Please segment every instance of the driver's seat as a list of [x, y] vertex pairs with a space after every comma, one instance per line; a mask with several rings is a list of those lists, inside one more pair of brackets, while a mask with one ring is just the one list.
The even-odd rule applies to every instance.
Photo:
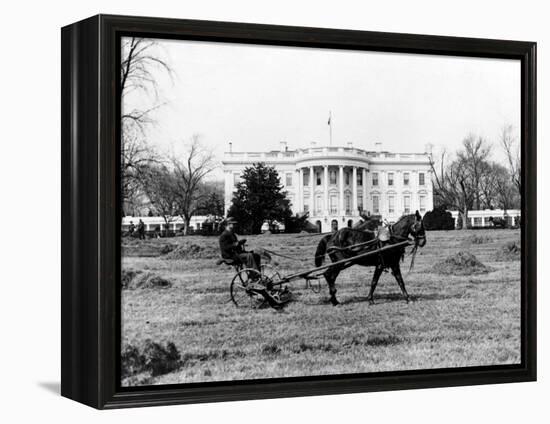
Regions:
[[223, 264], [234, 267], [236, 271], [239, 271], [241, 268], [242, 270], [242, 264], [240, 261], [236, 261], [233, 259], [224, 258], [220, 258], [216, 261], [216, 265], [220, 265]]

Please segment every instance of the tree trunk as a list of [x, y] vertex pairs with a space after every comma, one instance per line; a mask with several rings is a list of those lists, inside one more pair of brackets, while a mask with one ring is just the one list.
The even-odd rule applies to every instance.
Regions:
[[190, 221], [190, 217], [186, 217], [185, 215], [184, 220], [184, 234], [185, 236], [189, 234]]
[[459, 211], [460, 216], [462, 220], [462, 230], [467, 230], [468, 228], [468, 209], [464, 209], [463, 211]]

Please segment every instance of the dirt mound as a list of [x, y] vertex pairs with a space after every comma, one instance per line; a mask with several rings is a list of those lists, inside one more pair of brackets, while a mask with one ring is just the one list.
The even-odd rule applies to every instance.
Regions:
[[495, 252], [494, 259], [496, 261], [502, 261], [519, 260], [521, 256], [521, 246], [518, 242], [512, 241], [504, 244], [500, 247], [500, 249]]
[[127, 269], [122, 270], [121, 279], [121, 284], [123, 289], [153, 288], [167, 288], [171, 287], [173, 283], [170, 280], [150, 272], [145, 272], [137, 270]]
[[173, 342], [168, 342], [165, 346], [147, 339], [142, 345], [138, 346], [129, 344], [124, 347], [121, 356], [121, 375], [123, 379], [133, 376], [140, 375], [140, 379], [147, 379], [143, 374], [148, 374], [153, 377], [171, 372], [177, 369], [181, 366], [181, 355]]
[[122, 245], [122, 255], [126, 257], [158, 257], [171, 251], [175, 249], [177, 245], [173, 244], [162, 244], [155, 241], [142, 241], [135, 239], [130, 243], [124, 241]]
[[167, 244], [160, 249], [160, 252], [162, 255], [167, 254], [173, 251], [176, 247], [175, 245]]
[[444, 260], [437, 263], [433, 266], [433, 272], [445, 275], [467, 275], [484, 274], [492, 271], [493, 270], [482, 263], [471, 253], [464, 251], [460, 251], [455, 255], [451, 255]]
[[490, 237], [485, 235], [480, 235], [474, 234], [464, 240], [464, 244], [467, 245], [476, 244], [474, 245], [491, 243], [494, 240]]
[[170, 252], [163, 256], [166, 259], [208, 259], [219, 258], [219, 249], [215, 248], [211, 246], [202, 246], [195, 244], [191, 244], [189, 245], [180, 245]]

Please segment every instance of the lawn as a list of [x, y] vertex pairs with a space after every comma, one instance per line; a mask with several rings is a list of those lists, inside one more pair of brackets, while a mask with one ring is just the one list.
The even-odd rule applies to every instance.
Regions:
[[[407, 275], [410, 258], [406, 257], [403, 267], [406, 286], [414, 301], [408, 304], [403, 301], [397, 284], [390, 273], [383, 273], [375, 294], [375, 305], [370, 305], [366, 300], [373, 269], [355, 266], [342, 272], [337, 281], [339, 306], [333, 307], [329, 302], [328, 290], [323, 280], [321, 293], [312, 293], [301, 280], [290, 285], [296, 298], [284, 310], [236, 308], [230, 301], [229, 284], [234, 273], [233, 269], [224, 265], [216, 266], [217, 238], [196, 236], [142, 241], [124, 240], [122, 269], [138, 271], [161, 277], [173, 283], [171, 287], [127, 288], [122, 290], [122, 346], [140, 346], [148, 340], [164, 345], [172, 341], [181, 356], [177, 366], [168, 372], [152, 375], [148, 372], [141, 372], [124, 379], [123, 385], [162, 384], [352, 373], [520, 363], [520, 255], [503, 255], [499, 253], [506, 243], [519, 242], [519, 230], [428, 231], [426, 245], [417, 255], [414, 269]], [[312, 267], [315, 248], [320, 237], [299, 237], [295, 235], [247, 236], [249, 250], [261, 247], [282, 252], [304, 262], [276, 257], [277, 268], [284, 274]], [[491, 269], [489, 273], [467, 276], [439, 275], [435, 263], [461, 251], [470, 252]], [[173, 249], [175, 244], [194, 252], [184, 260], [171, 253], [162, 253]]]

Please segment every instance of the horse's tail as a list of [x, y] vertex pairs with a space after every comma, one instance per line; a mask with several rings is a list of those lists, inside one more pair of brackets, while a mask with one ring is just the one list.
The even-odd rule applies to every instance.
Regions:
[[317, 247], [315, 254], [315, 265], [318, 267], [322, 265], [323, 264], [327, 248], [328, 240], [330, 239], [331, 235], [327, 235], [321, 239]]

